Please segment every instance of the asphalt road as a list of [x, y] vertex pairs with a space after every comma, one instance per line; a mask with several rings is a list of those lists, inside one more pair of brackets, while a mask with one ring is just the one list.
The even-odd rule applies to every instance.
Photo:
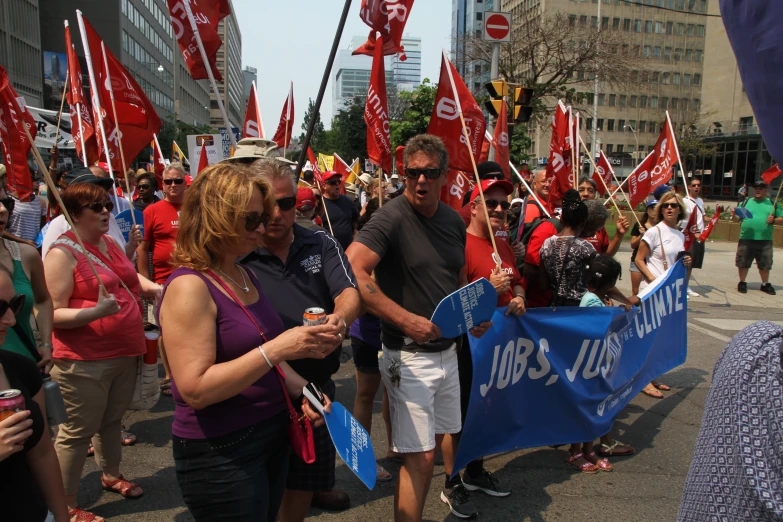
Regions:
[[[660, 401], [639, 394], [621, 414], [614, 425], [617, 438], [636, 447], [637, 453], [630, 457], [613, 459], [614, 472], [582, 475], [567, 466], [567, 449], [535, 448], [488, 457], [485, 466], [513, 491], [511, 497], [500, 499], [474, 494], [480, 520], [503, 521], [670, 521], [675, 519], [698, 431], [715, 361], [730, 338], [748, 324], [761, 319], [783, 322], [783, 298], [767, 296], [756, 291], [758, 275], [751, 273], [748, 295], [736, 294], [736, 272], [732, 265], [734, 245], [708, 244], [707, 270], [697, 272], [695, 289], [705, 296], [689, 301], [688, 357], [686, 363], [660, 378], [673, 389]], [[92, 460], [88, 460], [80, 493], [81, 506], [114, 521], [192, 521], [181, 499], [173, 468], [170, 427], [173, 407], [171, 399], [164, 398], [150, 411], [128, 413], [126, 427], [138, 436], [138, 444], [125, 450], [122, 470], [127, 478], [138, 481], [145, 489], [145, 495], [139, 500], [123, 500], [99, 489], [99, 469]], [[351, 493], [352, 507], [343, 513], [328, 513], [312, 509], [310, 519], [343, 522], [392, 519], [393, 485], [379, 482], [373, 491], [368, 491], [338, 458], [337, 487]], [[444, 481], [443, 467], [437, 465], [424, 512], [425, 520], [456, 520], [438, 498]], [[353, 361], [347, 360], [336, 377], [337, 399], [351, 409], [355, 392]], [[380, 398], [378, 394], [371, 438], [378, 456], [386, 451], [386, 438], [380, 412]], [[628, 256], [625, 246], [618, 256], [626, 268]], [[630, 285], [626, 270], [621, 288]], [[395, 476], [399, 467], [389, 464], [388, 468]], [[777, 250], [775, 256], [783, 260], [783, 251]]]

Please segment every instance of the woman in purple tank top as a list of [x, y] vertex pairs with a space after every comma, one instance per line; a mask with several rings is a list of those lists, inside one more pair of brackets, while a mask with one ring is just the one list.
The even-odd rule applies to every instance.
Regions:
[[[277, 213], [271, 187], [256, 171], [241, 165], [220, 163], [201, 172], [187, 192], [180, 216], [180, 226], [172, 262], [177, 268], [169, 278], [159, 312], [160, 325], [173, 378], [172, 393], [176, 404], [172, 430], [175, 467], [182, 496], [196, 521], [230, 520], [274, 522], [284, 491], [289, 449], [287, 438], [288, 413], [284, 393], [317, 425], [324, 421], [300, 394], [307, 383], [284, 362], [301, 358], [324, 358], [338, 343], [338, 327], [327, 325], [294, 328], [284, 332], [281, 320], [264, 296], [256, 277], [234, 262], [254, 250], [268, 220]], [[283, 388], [273, 367], [278, 364], [287, 377]]]

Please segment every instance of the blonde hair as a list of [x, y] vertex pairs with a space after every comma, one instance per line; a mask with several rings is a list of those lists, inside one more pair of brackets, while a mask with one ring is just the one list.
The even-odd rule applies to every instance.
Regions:
[[225, 249], [241, 242], [244, 234], [243, 215], [250, 202], [254, 189], [259, 189], [264, 199], [265, 213], [271, 213], [276, 205], [271, 184], [255, 170], [237, 163], [218, 163], [207, 168], [200, 173], [186, 192], [180, 215], [180, 223], [174, 252], [172, 256], [172, 265], [190, 268], [199, 271], [205, 271], [218, 260]]
[[668, 202], [673, 199], [678, 205], [680, 210], [679, 219], [686, 219], [687, 215], [682, 199], [673, 191], [669, 191], [664, 194], [660, 199], [657, 205], [656, 205], [654, 214], [656, 223], [660, 223], [664, 221], [662, 215], [662, 205]]

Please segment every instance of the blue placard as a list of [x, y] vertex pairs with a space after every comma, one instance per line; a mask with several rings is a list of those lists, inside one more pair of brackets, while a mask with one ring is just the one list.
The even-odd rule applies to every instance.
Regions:
[[[221, 126], [218, 130], [222, 137], [223, 159], [231, 157], [230, 151], [231, 147], [231, 142], [230, 137], [226, 128]], [[240, 129], [236, 127], [232, 127], [232, 131], [237, 142], [242, 138], [240, 133]]]
[[737, 207], [735, 210], [735, 214], [738, 218], [743, 219], [751, 219], [753, 216], [751, 212], [746, 208], [742, 207]]
[[337, 402], [332, 402], [331, 413], [324, 415], [329, 432], [337, 452], [348, 467], [371, 491], [374, 487], [377, 476], [375, 454], [369, 435], [360, 423], [348, 412], [344, 406]]
[[433, 314], [431, 321], [440, 329], [443, 338], [455, 338], [465, 333], [473, 327], [492, 318], [497, 302], [497, 293], [491, 283], [486, 278], [482, 278], [449, 295], [441, 301]]
[[118, 214], [115, 219], [121, 231], [126, 242], [129, 242], [129, 234], [133, 224], [133, 220], [131, 216], [131, 212], [135, 213], [136, 224], [141, 225], [142, 236], [144, 232], [143, 217], [143, 212], [135, 209], [129, 209]]

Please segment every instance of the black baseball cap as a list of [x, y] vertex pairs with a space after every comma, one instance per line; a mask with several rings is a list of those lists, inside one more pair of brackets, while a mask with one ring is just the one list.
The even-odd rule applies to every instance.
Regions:
[[111, 178], [100, 178], [96, 176], [86, 167], [79, 167], [64, 175], [63, 179], [65, 180], [67, 186], [69, 186], [73, 183], [79, 182], [84, 183], [90, 183], [98, 185], [108, 191], [114, 187], [114, 183]]
[[753, 186], [755, 188], [767, 188], [768, 186], [766, 182], [765, 182], [761, 179], [754, 181]]
[[493, 161], [485, 161], [477, 165], [477, 169], [480, 180], [494, 179], [501, 180], [505, 179], [501, 166], [497, 163]]

